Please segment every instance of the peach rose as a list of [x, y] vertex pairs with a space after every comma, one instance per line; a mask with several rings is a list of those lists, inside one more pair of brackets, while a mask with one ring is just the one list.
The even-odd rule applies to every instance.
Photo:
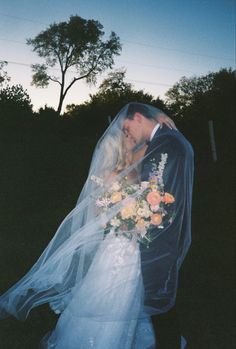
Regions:
[[145, 228], [145, 223], [144, 218], [143, 220], [142, 218], [138, 220], [136, 224], [137, 228]]
[[166, 204], [170, 203], [173, 203], [175, 200], [174, 196], [171, 194], [166, 192], [164, 195], [163, 200], [162, 198], [163, 202], [165, 202]]
[[114, 192], [111, 197], [111, 202], [114, 203], [118, 202], [122, 200], [122, 196], [121, 192]]
[[157, 205], [161, 202], [161, 197], [159, 192], [157, 191], [153, 191], [149, 193], [146, 198], [148, 203], [152, 206], [156, 206]]
[[153, 214], [151, 217], [151, 224], [156, 225], [158, 225], [162, 223], [162, 216], [159, 214]]
[[130, 206], [125, 206], [127, 207], [122, 208], [120, 212], [121, 214], [122, 219], [127, 219], [134, 215], [134, 208]]

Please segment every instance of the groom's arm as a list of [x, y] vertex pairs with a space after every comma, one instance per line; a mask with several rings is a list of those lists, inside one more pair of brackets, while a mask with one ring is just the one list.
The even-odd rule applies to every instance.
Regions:
[[161, 159], [161, 154], [167, 153], [167, 162], [165, 166], [163, 174], [164, 190], [170, 193], [175, 197], [175, 202], [170, 206], [173, 208], [175, 215], [172, 222], [162, 229], [154, 229], [154, 239], [150, 244], [149, 250], [142, 247], [141, 251], [142, 255], [142, 264], [145, 288], [147, 292], [147, 300], [149, 297], [148, 305], [157, 307], [162, 312], [174, 304], [178, 280], [179, 261], [184, 255], [190, 244], [190, 233], [188, 224], [189, 222], [186, 216], [186, 201], [189, 196], [188, 190], [186, 166], [188, 166], [188, 150], [182, 142], [178, 138], [172, 137], [167, 137], [163, 139], [159, 138], [152, 148], [143, 168], [143, 180], [148, 180], [149, 173], [152, 171], [152, 164], [154, 160], [157, 167]]

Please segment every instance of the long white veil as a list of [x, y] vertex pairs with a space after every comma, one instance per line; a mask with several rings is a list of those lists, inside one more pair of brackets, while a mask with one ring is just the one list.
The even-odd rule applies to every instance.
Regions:
[[[31, 309], [45, 303], [60, 307], [64, 305], [69, 301], [74, 289], [80, 287], [84, 280], [98, 248], [105, 238], [104, 227], [119, 213], [121, 209], [129, 205], [130, 199], [139, 200], [143, 192], [139, 184], [141, 180], [147, 183], [148, 179], [144, 168], [157, 153], [161, 163], [162, 155], [169, 153], [163, 175], [165, 190], [172, 194], [175, 198], [173, 205], [174, 214], [161, 229], [154, 229], [152, 240], [149, 247], [140, 243], [142, 268], [145, 283], [144, 312], [149, 315], [164, 312], [174, 305], [178, 281], [178, 271], [187, 252], [191, 241], [191, 206], [192, 184], [192, 158], [191, 147], [187, 141], [178, 131], [174, 131], [170, 146], [168, 129], [163, 127], [159, 136], [160, 141], [149, 147], [144, 155], [131, 165], [124, 167], [124, 151], [122, 146], [123, 128], [123, 123], [132, 108], [141, 108], [146, 111], [149, 117], [155, 119], [160, 110], [150, 106], [138, 103], [130, 103], [120, 111], [98, 142], [94, 151], [88, 176], [74, 208], [63, 220], [53, 237], [39, 258], [30, 270], [15, 284], [0, 296], [0, 318], [5, 318], [11, 315], [20, 320], [25, 320]], [[129, 196], [118, 201], [107, 207], [106, 212], [100, 210], [97, 203], [98, 199], [106, 197], [106, 193], [116, 184], [124, 181], [131, 173], [134, 181], [137, 185]], [[179, 156], [175, 156], [173, 152], [173, 141], [177, 144]], [[112, 314], [110, 318], [115, 319], [120, 314]], [[126, 281], [124, 276], [124, 285]]]

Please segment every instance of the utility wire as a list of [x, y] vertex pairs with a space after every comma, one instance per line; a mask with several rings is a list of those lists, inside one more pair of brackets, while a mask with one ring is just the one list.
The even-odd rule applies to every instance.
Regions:
[[[180, 49], [170, 48], [143, 43], [124, 39], [123, 42], [126, 42], [130, 44], [142, 46], [151, 47], [157, 49], [172, 51], [180, 52], [180, 53], [189, 55], [194, 56], [199, 56], [217, 59], [223, 59], [232, 61], [235, 59], [233, 58], [225, 57], [221, 57], [217, 56], [209, 55], [198, 53], [194, 53], [184, 50]], [[45, 23], [38, 21], [30, 19], [17, 16], [14, 16], [3, 13], [0, 13], [0, 17], [1, 16], [7, 17], [23, 21], [28, 21], [32, 23], [42, 24], [44, 25], [48, 25], [48, 23]]]
[[[119, 58], [117, 59], [122, 65], [123, 63], [126, 64], [135, 65], [152, 68], [153, 69], [165, 70], [172, 71], [176, 71], [186, 73], [195, 74], [199, 74], [193, 71], [182, 69], [170, 67], [153, 65], [129, 61], [127, 60], [120, 60]], [[17, 43], [20, 44], [25, 45], [26, 43], [20, 41], [7, 39], [1, 38], [0, 37], [0, 41], [4, 41]]]
[[[131, 82], [147, 84], [152, 85], [158, 85], [170, 87], [172, 86], [171, 84], [161, 83], [153, 82], [149, 81], [135, 80], [126, 78], [126, 80]], [[19, 62], [4, 60], [4, 59], [1, 61], [5, 61], [10, 64], [18, 65], [22, 66], [31, 67], [31, 64], [30, 64]], [[54, 68], [48, 68], [51, 70], [56, 71], [60, 71], [60, 69]], [[69, 73], [74, 74], [77, 72], [69, 71], [67, 72]]]
[[165, 70], [174, 71], [184, 72], [187, 73], [196, 74], [196, 72], [191, 71], [183, 69], [176, 68], [163, 66], [159, 66], [148, 64], [141, 63], [128, 61], [126, 60], [120, 60], [121, 64], [122, 63], [128, 64], [141, 66], [146, 67], [157, 69], [161, 69]]
[[152, 45], [150, 44], [137, 42], [125, 40], [122, 41], [129, 43], [130, 44], [131, 44], [143, 46], [164, 50], [180, 52], [180, 53], [195, 56], [199, 56], [211, 58], [218, 59], [224, 59], [232, 61], [233, 59], [234, 58], [224, 57], [226, 56], [222, 57], [210, 55], [203, 54], [190, 52], [185, 50], [180, 49], [170, 48], [159, 46]]
[[44, 23], [36, 20], [34, 20], [27, 18], [16, 16], [11, 15], [3, 13], [0, 13], [0, 16], [7, 17], [18, 20], [23, 21], [27, 21], [33, 23], [41, 24], [46, 25], [48, 25], [48, 23]]
[[171, 87], [174, 86], [169, 84], [163, 83], [158, 83], [147, 81], [137, 80], [127, 79], [128, 81], [133, 82], [145, 84], [154, 85], [159, 85], [164, 86]]

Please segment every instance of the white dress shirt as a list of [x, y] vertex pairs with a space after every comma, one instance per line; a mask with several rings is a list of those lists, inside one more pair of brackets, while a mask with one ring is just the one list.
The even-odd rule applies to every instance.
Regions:
[[158, 122], [153, 129], [150, 137], [150, 140], [151, 142], [157, 130], [160, 126], [160, 125]]

